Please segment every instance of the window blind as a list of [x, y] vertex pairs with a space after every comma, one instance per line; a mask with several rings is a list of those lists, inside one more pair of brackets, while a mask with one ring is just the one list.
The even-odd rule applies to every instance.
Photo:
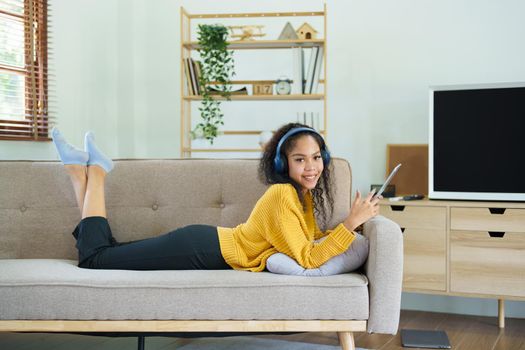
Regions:
[[50, 82], [48, 72], [48, 11], [47, 0], [0, 0], [0, 140], [45, 141], [49, 140], [48, 132], [51, 121], [49, 114], [49, 88]]

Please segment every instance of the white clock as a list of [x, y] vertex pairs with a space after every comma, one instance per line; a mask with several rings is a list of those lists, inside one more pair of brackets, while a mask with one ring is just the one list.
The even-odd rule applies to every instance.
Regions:
[[277, 94], [282, 95], [286, 95], [291, 93], [291, 85], [292, 81], [289, 79], [285, 77], [279, 77], [281, 78], [277, 79], [275, 83], [276, 85], [275, 89]]

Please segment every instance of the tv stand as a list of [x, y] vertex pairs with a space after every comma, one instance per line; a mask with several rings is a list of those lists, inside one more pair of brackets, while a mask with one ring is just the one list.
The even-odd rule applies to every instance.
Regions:
[[380, 202], [382, 215], [391, 219], [400, 225], [404, 236], [404, 262], [403, 290], [409, 292], [498, 299], [498, 319], [499, 327], [504, 328], [505, 317], [504, 310], [504, 299], [525, 300], [525, 202], [490, 202], [427, 200], [390, 202], [387, 198]]

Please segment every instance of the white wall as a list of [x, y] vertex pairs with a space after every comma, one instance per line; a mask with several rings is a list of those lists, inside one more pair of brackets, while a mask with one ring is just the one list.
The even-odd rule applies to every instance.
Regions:
[[[346, 1], [328, 0], [328, 85], [329, 143], [333, 155], [348, 159], [353, 165], [354, 187], [366, 192], [371, 183], [380, 183], [384, 177], [386, 157], [385, 151], [387, 143], [427, 143], [427, 89], [428, 85], [525, 81], [525, 25], [521, 16], [525, 11], [525, 2], [517, 0], [487, 1], [473, 0], [453, 1], [409, 0], [387, 1], [352, 0]], [[59, 127], [72, 142], [81, 145], [84, 130], [94, 130], [101, 148], [114, 158], [158, 158], [179, 157], [180, 127], [179, 7], [183, 5], [192, 13], [321, 10], [323, 5], [321, 1], [305, 0], [299, 3], [268, 0], [183, 1], [179, 0], [50, 0], [52, 8], [52, 38], [53, 55], [51, 63], [56, 80], [55, 110]], [[497, 301], [405, 294], [402, 305], [406, 308], [496, 315]], [[51, 144], [45, 143], [0, 141], [0, 159], [57, 159]], [[525, 317], [525, 302], [507, 302], [507, 316]]]
[[[50, 107], [57, 118], [57, 125], [71, 142], [81, 147], [85, 130], [93, 130], [102, 149], [115, 158], [162, 158], [179, 156], [179, 54], [179, 4], [175, 1], [155, 0], [154, 5], [147, 1], [121, 0], [50, 0], [51, 12], [52, 54], [50, 58], [50, 68], [55, 77], [54, 102]], [[0, 141], [0, 159], [58, 159], [51, 143]]]

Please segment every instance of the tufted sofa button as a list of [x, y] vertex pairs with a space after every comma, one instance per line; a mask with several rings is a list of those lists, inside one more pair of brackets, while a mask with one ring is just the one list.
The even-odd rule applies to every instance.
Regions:
[[24, 205], [23, 205], [19, 208], [21, 212], [25, 212], [27, 209], [28, 208]]
[[220, 205], [219, 205], [221, 209], [224, 209], [225, 208], [225, 204], [224, 203], [220, 203]]
[[156, 211], [158, 209], [158, 205], [157, 204], [153, 204], [152, 206], [152, 210]]

